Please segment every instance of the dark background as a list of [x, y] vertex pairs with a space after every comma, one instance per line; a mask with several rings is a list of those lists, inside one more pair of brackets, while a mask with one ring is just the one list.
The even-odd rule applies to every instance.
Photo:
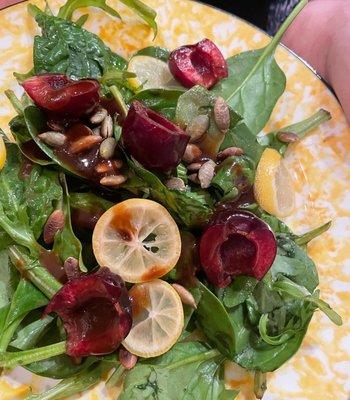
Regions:
[[267, 19], [269, 0], [200, 0], [204, 3], [215, 6], [222, 9], [232, 13], [242, 18], [247, 20], [257, 26], [263, 29], [266, 29]]

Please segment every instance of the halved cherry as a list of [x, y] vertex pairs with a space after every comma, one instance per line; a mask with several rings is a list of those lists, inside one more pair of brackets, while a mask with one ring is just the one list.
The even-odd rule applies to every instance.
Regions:
[[218, 47], [209, 39], [204, 39], [197, 44], [182, 46], [175, 50], [170, 54], [169, 63], [170, 70], [175, 78], [184, 86], [189, 88], [198, 85], [204, 86], [208, 89], [215, 85], [220, 80], [228, 76], [228, 68], [227, 63]]
[[179, 164], [184, 153], [189, 140], [189, 136], [182, 129], [161, 115], [145, 107], [138, 101], [133, 101], [123, 125], [122, 136], [125, 149], [138, 161], [147, 168], [165, 172], [174, 168]]
[[114, 274], [107, 268], [101, 268], [96, 272], [89, 275], [83, 275], [68, 281], [52, 299], [45, 310], [45, 315], [55, 311], [61, 318], [67, 333], [67, 354], [76, 357], [107, 354], [115, 351], [121, 342], [128, 334], [132, 326], [131, 305], [127, 290], [123, 281], [118, 275]]
[[200, 257], [202, 266], [209, 281], [214, 285], [218, 287], [227, 287], [235, 276], [244, 275], [252, 276], [259, 280], [263, 278], [270, 268], [276, 256], [277, 246], [275, 237], [269, 226], [263, 221], [250, 212], [228, 209], [224, 209], [214, 216], [208, 228], [201, 237], [200, 248]]
[[99, 93], [100, 86], [97, 81], [89, 79], [84, 79], [75, 81], [62, 74], [46, 74], [29, 78], [22, 83], [24, 89], [38, 107], [51, 114], [63, 117], [77, 118], [92, 111], [99, 102], [100, 98]]

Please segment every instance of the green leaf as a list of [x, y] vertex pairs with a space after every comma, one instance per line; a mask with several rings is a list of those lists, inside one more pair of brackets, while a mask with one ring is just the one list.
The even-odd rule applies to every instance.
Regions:
[[[166, 206], [169, 211], [175, 213], [176, 217], [185, 225], [189, 227], [201, 226], [208, 220], [213, 211], [211, 201], [206, 192], [200, 190], [196, 191], [189, 189], [182, 191], [167, 188], [155, 174], [142, 167], [139, 163], [128, 160], [129, 166], [142, 181], [143, 187], [137, 186], [138, 190], [144, 190], [145, 192], [149, 192], [152, 198]], [[138, 180], [137, 185], [141, 184]], [[127, 189], [131, 190], [130, 185]], [[127, 182], [127, 186], [131, 184]]]
[[281, 132], [290, 132], [295, 134], [301, 139], [310, 131], [311, 131], [317, 127], [321, 124], [331, 119], [331, 114], [325, 110], [321, 109], [310, 117], [302, 121], [288, 126], [277, 131], [274, 131], [266, 135], [262, 134], [258, 135], [257, 139], [259, 143], [263, 146], [273, 148], [280, 152], [283, 156], [287, 149], [288, 143], [283, 142], [278, 139], [278, 134]]
[[229, 76], [218, 83], [212, 90], [213, 94], [222, 96], [235, 111], [242, 115], [245, 123], [254, 135], [260, 132], [267, 122], [277, 101], [285, 89], [286, 79], [284, 74], [274, 59], [274, 52], [282, 36], [288, 27], [301, 10], [307, 4], [307, 0], [302, 0], [296, 7], [282, 25], [280, 29], [268, 46], [262, 49], [240, 53], [228, 59]]
[[232, 308], [238, 305], [243, 303], [252, 293], [254, 289], [258, 282], [255, 278], [246, 276], [237, 276], [230, 285], [223, 290], [222, 297], [222, 301], [226, 308]]
[[105, 0], [68, 0], [65, 5], [61, 7], [57, 16], [60, 18], [68, 20], [72, 20], [72, 18], [74, 11], [80, 8], [85, 7], [90, 7], [88, 6], [99, 8], [114, 17], [121, 18], [119, 13], [115, 10], [107, 5]]
[[88, 193], [82, 193], [74, 192], [70, 194], [70, 203], [71, 209], [84, 210], [82, 211], [91, 212], [101, 211], [103, 212], [107, 210], [115, 204], [92, 193], [86, 192]]
[[45, 223], [50, 214], [53, 212], [55, 203], [61, 198], [62, 192], [58, 182], [57, 173], [43, 168], [38, 165], [33, 165], [28, 173], [23, 173], [21, 169], [24, 161], [17, 147], [12, 144], [7, 144], [7, 158], [5, 166], [0, 174], [0, 227], [11, 237], [14, 242], [26, 246], [31, 252], [35, 252], [38, 246], [36, 240], [41, 234]]
[[34, 40], [34, 53], [33, 55], [35, 74], [50, 73], [63, 73], [75, 79], [86, 78], [100, 78], [106, 70], [117, 69], [121, 70], [126, 68], [127, 62], [120, 56], [112, 52], [102, 41], [98, 36], [85, 30], [74, 23], [57, 17], [47, 15], [33, 6], [29, 9], [34, 10], [35, 18], [38, 24], [42, 29], [42, 36], [36, 36]]
[[223, 150], [229, 147], [235, 146], [240, 148], [244, 150], [245, 155], [254, 161], [257, 166], [264, 149], [265, 148], [258, 143], [256, 136], [248, 127], [243, 121], [242, 121], [228, 131], [220, 147], [220, 150]]
[[150, 46], [137, 51], [133, 56], [133, 57], [142, 55], [143, 56], [147, 56], [159, 59], [160, 60], [166, 62], [168, 62], [170, 54], [169, 50], [166, 49], [161, 47], [155, 46]]
[[71, 220], [70, 198], [64, 174], [60, 174], [60, 179], [63, 189], [63, 209], [65, 217], [65, 224], [63, 230], [59, 231], [55, 236], [53, 250], [54, 253], [58, 254], [60, 258], [63, 263], [68, 257], [73, 257], [79, 261], [79, 267], [81, 271], [86, 272], [87, 270], [84, 264], [82, 257], [82, 246], [80, 241], [75, 235], [73, 231]]
[[222, 372], [223, 364], [223, 358], [217, 350], [211, 350], [199, 342], [189, 342], [185, 343], [178, 343], [170, 350], [162, 356], [152, 359], [142, 361], [126, 374], [123, 390], [119, 398], [121, 400], [127, 400], [131, 399], [136, 400], [148, 399], [167, 400], [188, 400], [192, 399], [211, 400], [221, 400], [234, 398], [236, 393], [225, 389]]
[[31, 395], [27, 397], [27, 400], [54, 400], [63, 399], [86, 390], [92, 387], [101, 381], [102, 377], [111, 369], [111, 365], [108, 363], [102, 363], [96, 363], [88, 368], [86, 371], [84, 371], [77, 375], [67, 378], [63, 380], [53, 387], [45, 391], [44, 393], [36, 395]]
[[[196, 116], [204, 114], [209, 116], [210, 120], [209, 128], [202, 138], [200, 144], [202, 150], [211, 157], [215, 158], [225, 138], [225, 134], [218, 128], [215, 122], [213, 109], [217, 96], [203, 87], [201, 86], [194, 86], [179, 97], [177, 104], [176, 113], [175, 117], [178, 124], [183, 128], [189, 125]], [[241, 118], [242, 117], [230, 109], [230, 129], [233, 129]]]
[[226, 201], [228, 197], [232, 200], [238, 197], [243, 193], [248, 191], [253, 186], [255, 175], [255, 165], [250, 159], [245, 156], [233, 156], [225, 159], [216, 169], [216, 174], [211, 183], [212, 186], [219, 190], [221, 201]]
[[184, 90], [174, 89], [149, 89], [138, 92], [131, 100], [138, 100], [142, 102], [147, 108], [150, 108], [160, 113], [170, 120], [175, 120], [175, 113], [179, 98], [184, 92]]
[[285, 277], [283, 277], [273, 284], [273, 288], [278, 291], [289, 295], [296, 298], [313, 304], [326, 314], [329, 319], [335, 324], [339, 326], [342, 325], [342, 319], [327, 303], [322, 300], [318, 298], [318, 291], [312, 294], [304, 287], [297, 284], [291, 280]]
[[35, 321], [27, 325], [23, 328], [17, 332], [15, 339], [9, 345], [20, 350], [26, 350], [34, 347], [41, 337], [45, 332], [53, 320], [53, 318], [49, 316], [46, 316]]
[[236, 351], [235, 333], [235, 329], [226, 310], [220, 301], [206, 286], [199, 282], [199, 286], [202, 295], [199, 303], [197, 306], [196, 314], [197, 322], [209, 341], [211, 343], [223, 354], [229, 358], [232, 358]]

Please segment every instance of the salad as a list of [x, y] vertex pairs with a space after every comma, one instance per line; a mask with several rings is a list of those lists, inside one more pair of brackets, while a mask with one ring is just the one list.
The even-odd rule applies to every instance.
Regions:
[[[152, 46], [140, 50], [127, 61], [107, 47], [99, 37], [83, 28], [88, 14], [73, 21], [74, 10], [87, 5], [98, 7], [115, 17], [120, 15], [103, 1], [68, 0], [55, 17], [48, 5], [44, 11], [33, 5], [27, 7], [41, 29], [41, 35], [34, 38], [33, 69], [25, 74], [13, 73], [25, 92], [20, 99], [9, 89], [6, 94], [17, 113], [10, 123], [8, 135], [0, 131], [0, 369], [9, 369], [21, 366], [37, 375], [61, 380], [45, 393], [28, 395], [27, 399], [59, 399], [76, 394], [105, 380], [107, 388], [121, 387], [120, 399], [202, 399], [213, 400], [234, 399], [239, 392], [224, 385], [225, 362], [231, 361], [254, 373], [254, 391], [257, 398], [262, 398], [267, 386], [266, 373], [277, 369], [299, 350], [315, 310], [319, 310], [338, 326], [342, 318], [319, 297], [317, 268], [307, 254], [307, 243], [329, 229], [330, 222], [304, 235], [296, 235], [280, 220], [294, 212], [294, 192], [290, 174], [283, 160], [284, 155], [311, 130], [332, 117], [326, 110], [318, 110], [305, 120], [268, 134], [261, 133], [285, 88], [286, 78], [273, 56], [282, 34], [307, 2], [302, 0], [266, 48], [239, 54], [226, 60], [217, 46], [209, 38], [171, 50]], [[157, 35], [156, 13], [140, 1], [121, 0], [125, 5], [132, 8]]]

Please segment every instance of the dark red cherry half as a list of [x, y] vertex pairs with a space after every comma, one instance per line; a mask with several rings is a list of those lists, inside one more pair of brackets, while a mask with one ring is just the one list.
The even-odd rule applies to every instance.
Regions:
[[94, 109], [99, 102], [100, 98], [99, 93], [100, 86], [98, 82], [90, 79], [86, 79], [75, 81], [62, 74], [46, 74], [29, 78], [22, 83], [23, 88], [38, 107], [51, 114], [56, 115], [61, 117], [78, 118]]
[[123, 144], [127, 152], [130, 154], [146, 168], [158, 171], [165, 172], [175, 168], [180, 162], [190, 137], [181, 129], [176, 125], [159, 114], [147, 108], [138, 101], [134, 101], [131, 106], [124, 122], [122, 132]]
[[201, 238], [200, 245], [200, 254], [201, 264], [209, 281], [214, 285], [218, 287], [227, 287], [235, 276], [243, 275], [252, 276], [259, 280], [263, 278], [270, 268], [276, 256], [277, 246], [275, 237], [269, 226], [263, 221], [250, 212], [228, 209], [222, 211], [215, 215]]
[[95, 273], [70, 279], [52, 299], [45, 310], [45, 315], [54, 312], [61, 316], [67, 335], [67, 354], [76, 357], [107, 354], [115, 351], [129, 332], [132, 326], [131, 305], [127, 290], [123, 281], [118, 275], [111, 273], [108, 268], [101, 268]]
[[184, 86], [189, 88], [198, 85], [204, 86], [208, 89], [215, 85], [220, 80], [228, 76], [228, 68], [227, 63], [221, 52], [215, 44], [210, 39], [204, 39], [196, 44], [183, 46], [175, 50], [170, 54], [169, 63], [170, 70], [174, 77]]

